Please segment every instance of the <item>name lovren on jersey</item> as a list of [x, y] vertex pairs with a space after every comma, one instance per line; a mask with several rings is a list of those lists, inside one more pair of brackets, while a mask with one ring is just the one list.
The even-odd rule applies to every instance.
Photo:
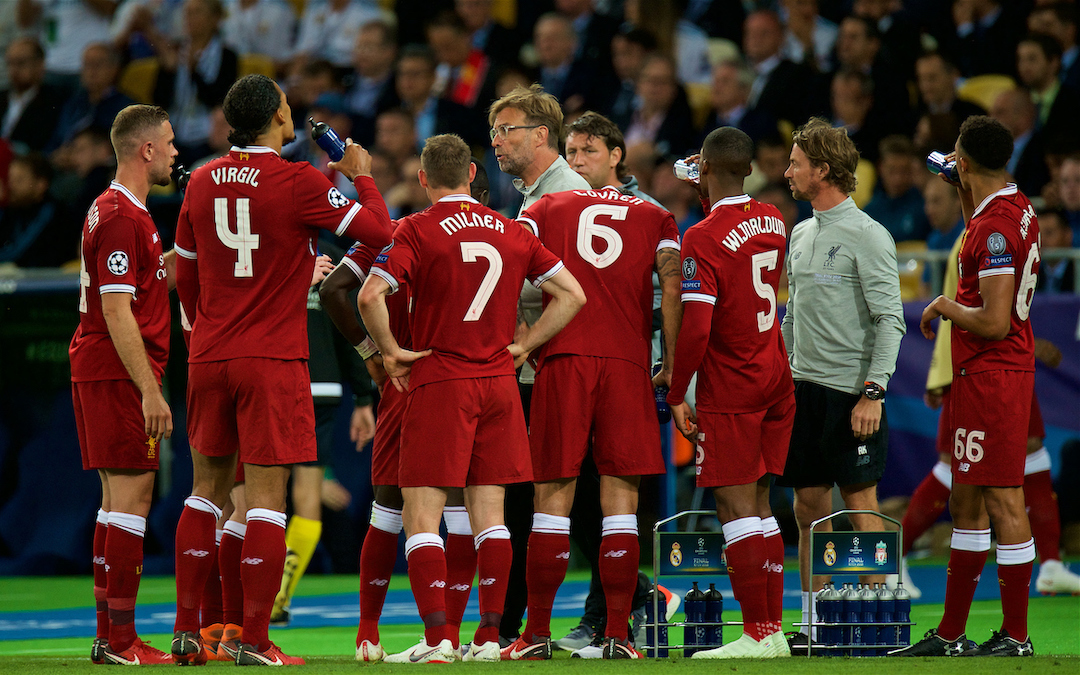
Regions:
[[257, 178], [261, 170], [246, 166], [242, 167], [229, 166], [231, 167], [222, 167], [211, 170], [211, 176], [217, 186], [224, 182], [243, 183], [254, 187], [258, 187]]
[[737, 227], [732, 229], [724, 239], [723, 244], [731, 251], [736, 251], [753, 236], [761, 234], [778, 234], [786, 237], [786, 230], [784, 222], [780, 219], [772, 216], [761, 216], [750, 218], [740, 223]]

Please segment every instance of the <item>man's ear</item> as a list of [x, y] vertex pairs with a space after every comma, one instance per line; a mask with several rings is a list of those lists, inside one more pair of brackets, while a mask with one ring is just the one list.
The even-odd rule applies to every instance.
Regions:
[[418, 179], [420, 184], [422, 188], [427, 189], [428, 187], [428, 183], [426, 173], [422, 168], [418, 170]]
[[139, 153], [140, 156], [144, 161], [148, 162], [152, 161], [153, 157], [153, 143], [150, 141], [146, 141], [140, 146]]
[[471, 184], [474, 180], [476, 176], [477, 169], [477, 165], [473, 162], [470, 161], [469, 168], [469, 175], [468, 182]]

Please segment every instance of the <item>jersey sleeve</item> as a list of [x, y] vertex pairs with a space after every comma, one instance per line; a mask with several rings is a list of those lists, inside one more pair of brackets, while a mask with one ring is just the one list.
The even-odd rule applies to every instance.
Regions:
[[546, 195], [537, 202], [532, 205], [518, 216], [518, 221], [528, 227], [537, 238], [542, 238], [542, 226], [544, 222], [544, 215], [546, 211], [546, 206], [550, 201]]
[[719, 291], [715, 274], [715, 266], [707, 261], [709, 255], [707, 238], [698, 230], [691, 229], [686, 233], [682, 246], [682, 268], [681, 297], [683, 302], [698, 302], [715, 305]]
[[395, 232], [393, 241], [376, 256], [370, 269], [370, 273], [381, 278], [390, 285], [392, 294], [398, 291], [401, 283], [407, 283], [416, 270], [419, 260], [418, 234], [411, 223], [402, 223]]
[[390, 222], [387, 209], [372, 179], [364, 176], [358, 177], [355, 182], [360, 201], [351, 200], [332, 185], [328, 178], [310, 165], [303, 165], [296, 176], [294, 190], [298, 213], [305, 224], [334, 232], [338, 236], [348, 236], [358, 241], [378, 247], [385, 246], [390, 240]]
[[561, 260], [550, 251], [536, 238], [530, 238], [530, 262], [527, 277], [536, 288], [540, 288], [542, 284], [560, 271], [564, 266]]
[[365, 244], [357, 243], [352, 246], [343, 258], [341, 262], [344, 266], [351, 270], [361, 282], [365, 279], [375, 259], [379, 253], [379, 250]]
[[680, 241], [678, 228], [673, 216], [669, 213], [664, 213], [662, 217], [663, 221], [661, 227], [661, 239], [657, 247], [657, 251], [666, 248], [672, 248], [676, 250], [680, 250]]
[[188, 202], [186, 198], [180, 209], [180, 217], [176, 219], [176, 241], [173, 245], [176, 255], [176, 295], [180, 300], [180, 322], [185, 331], [183, 339], [188, 340], [191, 329], [191, 322], [195, 317], [199, 302], [199, 275], [198, 256], [195, 249], [195, 233], [191, 227], [191, 213], [188, 209]]
[[98, 224], [96, 235], [97, 240], [96, 259], [88, 263], [96, 269], [100, 293], [129, 293], [134, 296], [137, 291], [137, 271], [139, 266], [138, 253], [138, 228], [134, 221], [124, 216], [115, 216]]
[[1014, 275], [1016, 262], [1019, 258], [1019, 244], [1015, 237], [1005, 234], [1016, 231], [1016, 225], [1007, 221], [998, 213], [988, 214], [973, 234], [973, 254], [979, 278], [1001, 275]]

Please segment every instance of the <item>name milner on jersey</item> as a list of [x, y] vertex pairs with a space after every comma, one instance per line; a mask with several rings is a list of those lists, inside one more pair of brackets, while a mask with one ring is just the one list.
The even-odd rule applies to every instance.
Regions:
[[776, 234], [786, 237], [786, 228], [782, 219], [772, 216], [761, 216], [750, 218], [740, 223], [727, 234], [723, 241], [724, 246], [731, 251], [736, 251], [753, 236], [761, 234]]
[[502, 221], [491, 214], [481, 214], [469, 211], [454, 214], [443, 219], [439, 223], [442, 228], [449, 236], [462, 229], [477, 227], [483, 227], [494, 230], [500, 233], [504, 233], [504, 226]]
[[248, 166], [240, 167], [231, 166], [216, 168], [211, 170], [211, 177], [217, 185], [228, 182], [233, 183], [242, 183], [255, 187], [259, 186], [257, 179], [261, 169], [256, 169]]

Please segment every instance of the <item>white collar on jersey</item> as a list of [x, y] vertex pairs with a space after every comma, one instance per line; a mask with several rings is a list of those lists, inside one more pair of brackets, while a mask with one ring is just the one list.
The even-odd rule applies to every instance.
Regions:
[[741, 195], [731, 196], [723, 198], [714, 203], [710, 208], [710, 210], [717, 208], [719, 206], [742, 204], [748, 202], [751, 198], [746, 193]]
[[1016, 194], [1018, 190], [1017, 186], [1012, 183], [1007, 183], [1007, 186], [991, 194], [984, 199], [975, 210], [972, 217], [978, 216], [981, 212], [990, 202], [990, 201], [999, 196], [1006, 196]]
[[463, 194], [450, 194], [439, 199], [438, 202], [469, 202], [479, 204], [479, 202], [469, 195]]
[[258, 154], [278, 154], [278, 152], [272, 148], [264, 146], [245, 146], [247, 147], [232, 146], [229, 152], [244, 152]]
[[123, 185], [117, 181], [113, 180], [110, 185], [110, 188], [118, 191], [125, 195], [135, 206], [148, 213], [147, 207], [141, 202]]

